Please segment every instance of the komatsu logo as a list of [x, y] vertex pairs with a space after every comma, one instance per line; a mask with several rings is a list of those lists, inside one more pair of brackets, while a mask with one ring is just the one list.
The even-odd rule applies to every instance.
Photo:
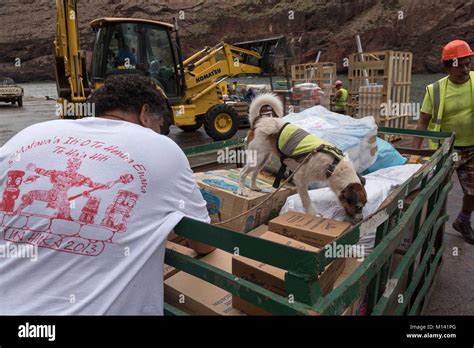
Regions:
[[198, 83], [206, 79], [216, 75], [222, 72], [220, 68], [219, 69], [215, 69], [212, 71], [208, 73], [196, 78], [196, 82]]

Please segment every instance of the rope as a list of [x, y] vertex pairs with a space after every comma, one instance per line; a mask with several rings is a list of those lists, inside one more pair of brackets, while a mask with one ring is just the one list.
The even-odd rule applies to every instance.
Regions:
[[310, 157], [316, 151], [311, 151], [299, 164], [289, 177], [281, 183], [279, 187], [267, 197], [267, 198], [257, 205], [238, 215], [229, 219], [213, 224], [214, 225], [221, 225], [226, 224], [239, 218], [246, 215], [247, 213], [260, 207], [261, 206], [270, 199], [285, 185], [291, 180], [296, 173], [301, 167]]

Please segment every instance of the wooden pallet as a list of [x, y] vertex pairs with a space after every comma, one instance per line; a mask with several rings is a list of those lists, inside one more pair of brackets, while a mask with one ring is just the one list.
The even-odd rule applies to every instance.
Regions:
[[[379, 125], [388, 127], [405, 128], [407, 123], [407, 118], [412, 116], [404, 106], [410, 103], [412, 56], [412, 52], [388, 51], [361, 53], [356, 53], [349, 55], [349, 68], [348, 72], [349, 86], [348, 114], [357, 118], [368, 116], [374, 116]], [[394, 106], [398, 104], [398, 110]]]
[[316, 83], [323, 89], [328, 87], [333, 88], [337, 77], [336, 70], [336, 64], [331, 62], [321, 62], [317, 63], [296, 64], [291, 66], [292, 82], [293, 86], [295, 84], [309, 82]]
[[337, 78], [336, 63], [330, 62], [320, 62], [316, 63], [297, 64], [291, 66], [291, 72], [292, 78], [291, 80], [292, 86], [302, 83], [317, 83], [324, 93], [325, 97], [321, 99], [321, 104], [329, 109], [331, 97], [335, 94], [336, 91], [334, 85]]

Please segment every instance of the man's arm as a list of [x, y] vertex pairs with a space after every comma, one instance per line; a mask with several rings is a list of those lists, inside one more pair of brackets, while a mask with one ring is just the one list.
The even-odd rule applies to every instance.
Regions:
[[[416, 128], [418, 130], [425, 130], [427, 129], [433, 113], [433, 107], [428, 87], [427, 86], [425, 94], [420, 112], [420, 117], [418, 120]], [[420, 149], [422, 145], [424, 139], [419, 137], [414, 137], [412, 143], [412, 147], [416, 149]]]
[[[197, 220], [208, 222], [211, 222], [206, 208], [206, 203], [202, 197], [202, 195], [193, 176], [192, 179], [195, 185], [195, 189], [190, 193], [186, 199], [185, 204], [182, 210], [186, 215]], [[207, 254], [211, 252], [216, 249], [216, 248], [195, 240], [186, 239], [188, 246], [193, 249], [200, 254]]]
[[[420, 112], [420, 117], [417, 123], [416, 129], [419, 130], [426, 130], [428, 127], [429, 123], [431, 119], [431, 115], [423, 112]], [[413, 137], [412, 147], [416, 149], [420, 149], [424, 139], [420, 137]]]
[[[165, 195], [163, 204], [166, 204], [171, 211], [179, 211], [185, 216], [203, 222], [210, 223], [210, 218], [206, 207], [206, 203], [197, 184], [187, 158], [181, 149], [173, 142], [167, 139], [169, 147], [167, 151], [169, 158], [166, 169], [168, 173], [164, 175], [167, 180], [161, 184], [168, 189], [169, 193]], [[216, 248], [197, 241], [187, 239], [188, 246], [200, 254], [208, 254]]]
[[89, 178], [81, 175], [80, 185], [89, 187], [93, 189], [100, 188], [107, 188], [109, 183], [105, 184], [97, 183], [94, 182]]
[[35, 164], [31, 163], [28, 163], [26, 167], [27, 170], [35, 172], [37, 174], [49, 177], [54, 173], [54, 170], [48, 170], [41, 168], [37, 168]]

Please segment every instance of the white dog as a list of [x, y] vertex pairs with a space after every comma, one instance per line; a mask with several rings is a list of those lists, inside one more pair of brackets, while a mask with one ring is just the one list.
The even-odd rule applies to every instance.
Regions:
[[254, 163], [247, 163], [241, 171], [239, 194], [245, 195], [245, 179], [251, 172], [251, 190], [258, 190], [256, 183], [257, 176], [273, 153], [277, 155], [282, 162], [282, 169], [279, 174], [283, 174], [286, 165], [293, 172], [301, 161], [310, 153], [312, 154], [293, 176], [293, 181], [301, 198], [303, 206], [307, 213], [314, 215], [318, 214], [312, 205], [308, 191], [308, 184], [317, 181], [327, 181], [330, 188], [337, 196], [346, 213], [356, 222], [363, 220], [362, 210], [367, 201], [367, 195], [364, 186], [365, 180], [357, 174], [352, 163], [346, 159], [340, 151], [331, 144], [279, 118], [283, 116], [283, 104], [275, 94], [261, 94], [254, 99], [249, 108], [249, 120], [251, 128], [247, 137], [248, 151], [254, 151], [257, 159]]

